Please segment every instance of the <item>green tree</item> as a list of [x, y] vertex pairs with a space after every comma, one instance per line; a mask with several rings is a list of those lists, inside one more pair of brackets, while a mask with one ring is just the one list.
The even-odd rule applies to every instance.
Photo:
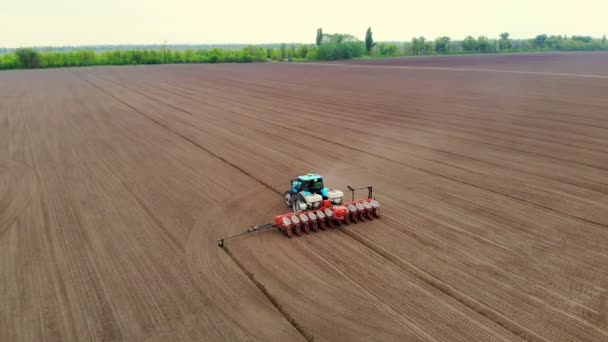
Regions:
[[84, 50], [86, 51], [79, 51], [75, 52], [75, 58], [80, 62], [79, 65], [88, 66], [94, 65], [97, 64], [97, 56], [93, 51], [89, 50]]
[[308, 54], [309, 48], [309, 46], [305, 44], [303, 44], [299, 46], [296, 51], [295, 56], [299, 58], [306, 58]]
[[446, 36], [442, 36], [444, 37], [440, 37], [435, 40], [435, 51], [439, 53], [448, 53], [449, 51], [450, 38]]
[[365, 51], [365, 45], [361, 42], [344, 42], [339, 44], [334, 42], [330, 42], [320, 45], [313, 54], [309, 52], [309, 56], [311, 56], [318, 60], [331, 60], [348, 59], [356, 57], [360, 57]]
[[545, 48], [547, 38], [548, 38], [546, 34], [540, 34], [542, 35], [537, 35], [532, 41], [533, 46], [537, 48]]
[[352, 42], [348, 41], [338, 45], [338, 49], [337, 50], [339, 59], [349, 59], [362, 56], [365, 50], [364, 44], [360, 42]]
[[337, 50], [338, 45], [337, 43], [329, 42], [330, 43], [325, 43], [318, 47], [317, 50], [316, 58], [320, 60], [335, 60], [339, 59], [338, 53]]
[[396, 55], [398, 49], [396, 45], [382, 42], [377, 44], [376, 45], [378, 52], [381, 55], [387, 55], [391, 56], [392, 55]]
[[419, 55], [424, 53], [425, 51], [426, 44], [425, 43], [426, 39], [422, 36], [418, 38], [414, 37], [412, 40], [412, 53], [415, 55]]
[[545, 44], [548, 48], [558, 49], [558, 50], [563, 48], [565, 39], [560, 35], [561, 36], [557, 36], [553, 35], [546, 39]]
[[41, 65], [40, 53], [34, 49], [28, 48], [20, 48], [15, 50], [15, 53], [21, 65], [26, 68], [39, 68]]
[[403, 42], [402, 51], [403, 54], [405, 55], [409, 55], [413, 54], [412, 47], [412, 43], [410, 42]]
[[316, 37], [316, 45], [319, 46], [322, 44], [323, 38], [323, 32], [322, 28], [318, 28], [317, 30]]
[[604, 34], [602, 38], [602, 44], [605, 45], [606, 43], [606, 35]]
[[193, 50], [189, 48], [183, 51], [183, 58], [185, 63], [198, 63], [197, 56]]
[[434, 49], [434, 42], [432, 41], [428, 41], [425, 43], [424, 50], [424, 54], [431, 54]]
[[483, 36], [479, 36], [477, 40], [477, 44], [478, 48], [481, 52], [489, 52], [491, 49], [491, 45], [487, 37]]
[[592, 37], [590, 36], [581, 36], [573, 35], [571, 39], [578, 41], [580, 41], [586, 43], [590, 43], [592, 41]]
[[253, 45], [250, 45], [246, 47], [241, 51], [241, 61], [246, 62], [257, 62], [264, 61], [266, 60], [267, 52], [263, 48], [259, 48]]
[[161, 44], [160, 49], [160, 57], [161, 63], [170, 63], [171, 61], [170, 54], [170, 50], [168, 46], [166, 41], [165, 41]]
[[474, 51], [478, 50], [478, 43], [476, 39], [471, 36], [467, 36], [463, 41], [462, 44], [463, 50], [468, 51]]
[[291, 44], [287, 52], [288, 56], [288, 58], [292, 58], [296, 56], [296, 48], [294, 44]]
[[281, 59], [282, 60], [286, 57], [287, 53], [286, 49], [287, 51], [286, 45], [285, 43], [281, 43], [280, 45]]
[[369, 27], [366, 32], [365, 39], [365, 47], [368, 55], [370, 54], [372, 47], [373, 49], [374, 44], [371, 27]]
[[207, 62], [210, 63], [219, 63], [228, 61], [224, 52], [225, 51], [215, 48], [207, 52]]
[[19, 58], [13, 53], [6, 53], [8, 54], [0, 55], [0, 69], [14, 69], [19, 68], [19, 63], [20, 65]]
[[271, 59], [277, 61], [282, 60], [281, 51], [277, 49], [273, 49], [271, 55]]
[[529, 50], [533, 48], [534, 47], [533, 42], [534, 41], [530, 39], [527, 39], [520, 41], [518, 45], [520, 45], [517, 47], [521, 50]]
[[504, 32], [500, 34], [499, 47], [500, 50], [509, 50], [511, 47], [511, 42], [509, 38], [510, 34], [508, 32]]

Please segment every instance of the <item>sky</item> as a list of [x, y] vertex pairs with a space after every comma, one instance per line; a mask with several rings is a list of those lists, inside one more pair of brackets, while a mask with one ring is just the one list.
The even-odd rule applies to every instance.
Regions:
[[372, 27], [375, 41], [404, 41], [421, 35], [431, 39], [445, 35], [462, 40], [466, 35], [496, 37], [502, 32], [510, 32], [512, 38], [529, 38], [541, 33], [556, 34], [601, 36], [608, 32], [608, 1], [588, 0], [571, 1], [519, 0], [405, 1], [386, 0], [354, 1], [309, 0], [305, 1], [271, 0], [233, 0], [227, 1], [179, 0], [0, 0], [0, 47], [137, 44], [163, 44], [279, 43], [284, 42], [313, 43], [317, 28], [322, 27], [325, 33], [350, 33], [362, 39], [367, 28]]

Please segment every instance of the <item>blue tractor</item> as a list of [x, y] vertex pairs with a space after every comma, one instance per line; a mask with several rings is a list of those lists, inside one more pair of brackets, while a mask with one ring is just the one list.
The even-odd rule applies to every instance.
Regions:
[[290, 190], [286, 191], [284, 195], [285, 203], [288, 207], [292, 208], [293, 212], [298, 212], [306, 210], [317, 209], [321, 208], [323, 200], [329, 200], [333, 204], [338, 205], [342, 204], [343, 198], [343, 192], [338, 190], [334, 190], [324, 187], [322, 175], [309, 173], [309, 174], [299, 176], [295, 179], [291, 179], [291, 185]]

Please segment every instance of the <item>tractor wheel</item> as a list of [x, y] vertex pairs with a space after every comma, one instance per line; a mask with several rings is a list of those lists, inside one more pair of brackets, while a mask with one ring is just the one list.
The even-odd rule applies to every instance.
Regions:
[[292, 200], [292, 204], [291, 204], [293, 212], [299, 212], [303, 211], [300, 207], [300, 203], [305, 203], [305, 202], [302, 196], [298, 194], [294, 196], [293, 195], [291, 202]]
[[291, 201], [293, 200], [291, 198], [292, 196], [290, 191], [286, 191], [284, 195], [284, 197], [285, 203], [287, 207], [291, 207], [292, 205]]

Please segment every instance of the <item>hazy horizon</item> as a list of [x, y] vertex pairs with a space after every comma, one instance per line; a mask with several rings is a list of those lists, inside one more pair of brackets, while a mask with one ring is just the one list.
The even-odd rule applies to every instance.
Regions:
[[51, 6], [45, 0], [30, 0], [26, 3], [9, 3], [0, 5], [0, 31], [10, 33], [0, 38], [0, 47], [12, 48], [26, 46], [136, 45], [159, 44], [248, 44], [313, 43], [316, 29], [320, 27], [327, 33], [350, 33], [362, 39], [368, 26], [373, 29], [375, 41], [406, 41], [415, 36], [424, 36], [430, 39], [446, 35], [458, 40], [468, 35], [496, 38], [502, 32], [509, 32], [514, 39], [531, 38], [540, 33], [563, 35], [588, 35], [599, 38], [608, 31], [608, 25], [602, 15], [608, 11], [608, 2], [585, 0], [560, 2], [539, 0], [535, 1], [514, 0], [510, 2], [473, 0], [458, 2], [439, 1], [422, 3], [382, 0], [361, 4], [344, 1], [325, 2], [314, 0], [294, 8], [284, 1], [270, 0], [256, 2], [242, 1], [207, 4], [191, 0], [175, 0], [169, 5], [158, 0], [134, 0], [126, 2], [118, 0], [97, 1], [57, 0]]

